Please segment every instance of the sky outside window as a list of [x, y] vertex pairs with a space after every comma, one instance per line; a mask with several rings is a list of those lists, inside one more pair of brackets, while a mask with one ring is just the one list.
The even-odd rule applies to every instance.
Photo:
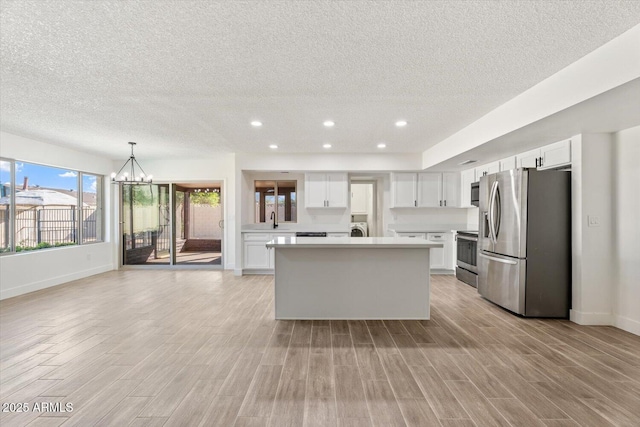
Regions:
[[37, 187], [57, 189], [72, 191], [77, 191], [77, 178], [78, 172], [65, 169], [58, 168], [21, 162], [16, 162], [16, 190], [22, 190], [25, 176], [29, 178], [28, 187], [32, 189]]

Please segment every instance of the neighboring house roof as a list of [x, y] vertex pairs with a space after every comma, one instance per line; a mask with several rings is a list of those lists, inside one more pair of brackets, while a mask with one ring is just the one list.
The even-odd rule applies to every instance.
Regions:
[[[77, 197], [58, 191], [49, 189], [40, 189], [16, 191], [15, 198], [16, 206], [22, 205], [33, 206], [77, 206]], [[0, 205], [10, 205], [10, 198], [6, 196], [1, 198], [0, 199]], [[84, 206], [88, 206], [88, 204], [84, 202]]]

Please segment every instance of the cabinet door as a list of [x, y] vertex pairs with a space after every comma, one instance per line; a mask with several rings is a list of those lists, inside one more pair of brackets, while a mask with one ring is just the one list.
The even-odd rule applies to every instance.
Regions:
[[266, 269], [270, 268], [270, 256], [269, 251], [266, 246], [266, 241], [244, 241], [244, 254], [243, 258], [244, 262], [244, 268], [253, 269]]
[[460, 207], [459, 191], [459, 187], [460, 177], [459, 173], [451, 172], [447, 172], [442, 174], [442, 178], [443, 204], [446, 207]]
[[506, 158], [499, 161], [499, 170], [502, 171], [514, 169], [518, 166], [517, 165], [516, 156], [512, 156]]
[[328, 173], [326, 176], [327, 207], [338, 208], [347, 208], [348, 204], [348, 183], [347, 174], [343, 173]]
[[368, 210], [368, 186], [363, 184], [351, 184], [351, 214], [367, 214]]
[[445, 248], [431, 248], [430, 251], [430, 269], [446, 269], [445, 258]]
[[541, 148], [542, 168], [551, 168], [571, 163], [571, 141], [570, 139], [551, 144]]
[[418, 173], [418, 189], [417, 206], [422, 207], [438, 207], [443, 205], [442, 182], [442, 173]]
[[416, 173], [395, 173], [391, 175], [392, 195], [392, 207], [416, 207], [417, 177]]
[[532, 168], [536, 168], [537, 164], [536, 159], [538, 159], [541, 154], [540, 149], [534, 149], [521, 154], [517, 156], [517, 164], [518, 168], [527, 167]]
[[325, 207], [327, 198], [326, 195], [326, 176], [322, 173], [309, 173], [305, 175], [305, 208], [312, 208]]
[[471, 185], [475, 180], [475, 169], [471, 169], [461, 172], [461, 182], [460, 195], [461, 193], [460, 202], [460, 207], [472, 207], [471, 202]]
[[476, 175], [475, 180], [478, 181], [480, 180], [480, 177], [491, 174], [496, 173], [500, 171], [500, 166], [498, 161], [490, 163], [478, 167], [474, 170], [476, 170]]

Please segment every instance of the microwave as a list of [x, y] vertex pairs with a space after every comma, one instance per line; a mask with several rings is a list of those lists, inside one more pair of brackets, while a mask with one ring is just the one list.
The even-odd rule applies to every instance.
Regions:
[[480, 190], [480, 186], [479, 182], [475, 182], [471, 184], [471, 199], [470, 201], [471, 205], [478, 207], [479, 206]]

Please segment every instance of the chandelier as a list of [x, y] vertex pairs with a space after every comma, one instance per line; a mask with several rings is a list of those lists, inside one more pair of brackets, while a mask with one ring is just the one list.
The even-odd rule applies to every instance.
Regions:
[[146, 175], [144, 171], [137, 161], [134, 155], [133, 150], [136, 143], [134, 142], [128, 142], [131, 147], [131, 154], [129, 159], [124, 164], [117, 173], [113, 172], [111, 175], [111, 179], [112, 183], [117, 184], [140, 185], [152, 183], [152, 175]]

